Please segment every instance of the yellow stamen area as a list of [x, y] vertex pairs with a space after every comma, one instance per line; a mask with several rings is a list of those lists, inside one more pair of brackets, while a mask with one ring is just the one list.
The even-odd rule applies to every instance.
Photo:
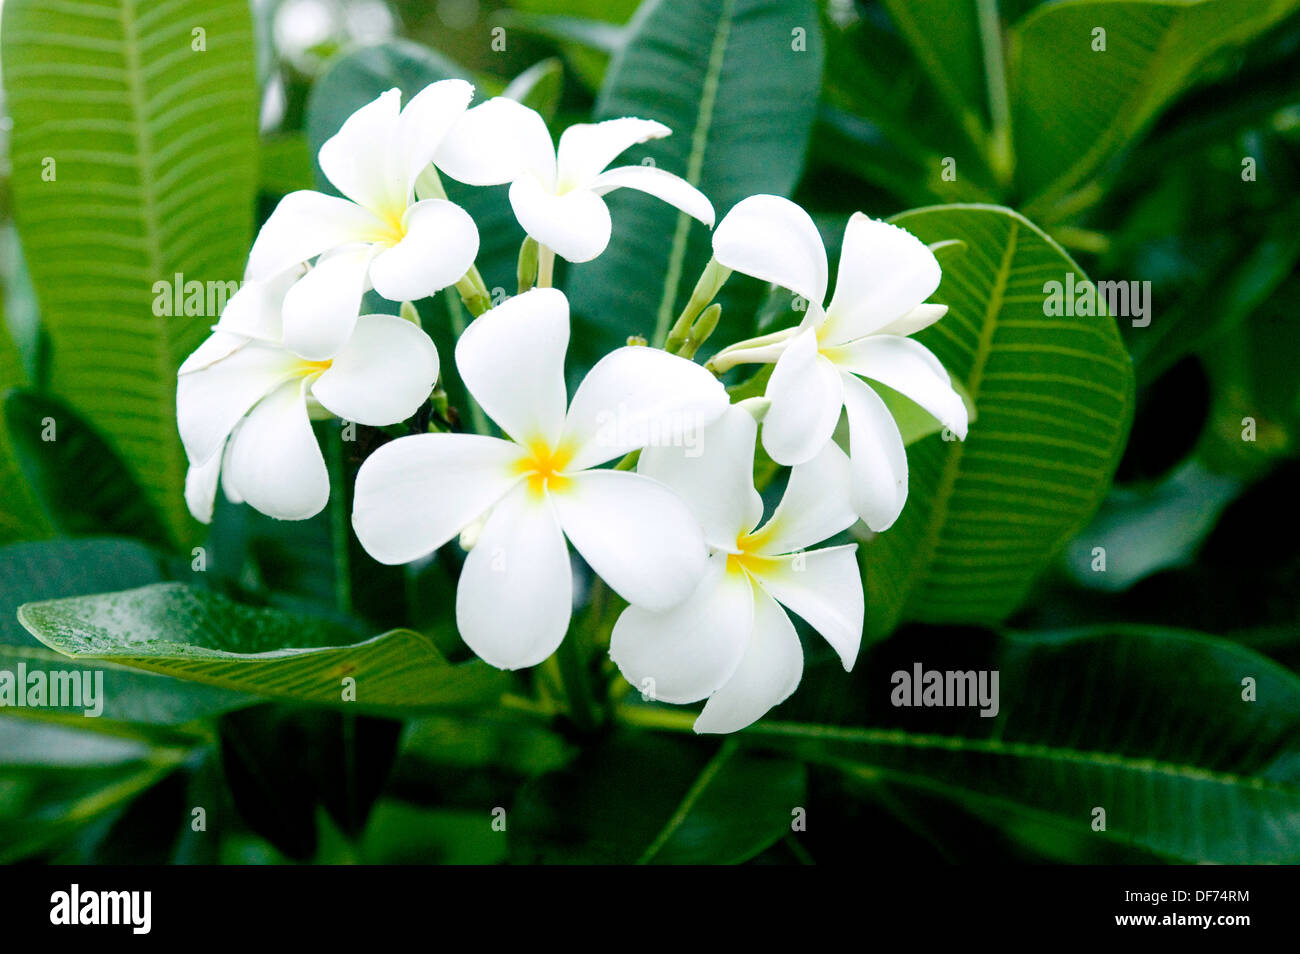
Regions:
[[758, 552], [768, 534], [768, 528], [765, 527], [754, 533], [741, 533], [736, 542], [736, 549], [740, 552], [728, 555], [726, 569], [728, 573], [756, 575], [760, 576], [769, 574], [778, 566], [779, 562]]
[[528, 443], [525, 447], [527, 454], [519, 460], [515, 466], [518, 473], [526, 475], [529, 489], [535, 496], [541, 496], [545, 491], [560, 492], [566, 489], [572, 481], [563, 473], [573, 458], [573, 449], [563, 445], [553, 448], [543, 441], [537, 440]]
[[297, 367], [300, 375], [303, 376], [320, 373], [329, 369], [332, 365], [332, 359], [318, 361], [300, 360]]

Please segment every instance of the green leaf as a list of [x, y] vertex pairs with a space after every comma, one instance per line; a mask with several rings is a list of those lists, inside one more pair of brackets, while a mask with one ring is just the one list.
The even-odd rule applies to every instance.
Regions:
[[[660, 121], [674, 130], [670, 137], [628, 150], [615, 164], [630, 165], [648, 161], [693, 183], [712, 200], [719, 220], [738, 200], [755, 193], [789, 194], [800, 177], [820, 90], [823, 48], [817, 10], [809, 0], [654, 0], [644, 5], [629, 26], [631, 38], [612, 63], [595, 110], [595, 120], [629, 115]], [[680, 301], [684, 301], [711, 254], [709, 230], [660, 200], [631, 190], [621, 190], [608, 196], [614, 227], [611, 245], [597, 260], [570, 268], [568, 285], [575, 312], [589, 324], [583, 334], [573, 336], [593, 357], [640, 332], [661, 344]], [[724, 305], [724, 326], [734, 312]]]
[[[1210, 471], [1198, 461], [1192, 459], [1152, 488], [1115, 488], [1105, 500], [1095, 520], [1067, 547], [1066, 568], [1074, 582], [1093, 589], [1121, 591], [1154, 572], [1190, 563], [1201, 544], [1212, 531], [1225, 507], [1242, 491], [1240, 480]], [[1096, 547], [1104, 548], [1105, 567], [1097, 571]]]
[[[12, 147], [14, 210], [52, 350], [51, 383], [120, 453], [177, 540], [193, 532], [182, 495], [187, 464], [175, 429], [175, 369], [206, 335], [217, 314], [159, 316], [155, 283], [175, 280], [227, 283], [239, 280], [249, 245], [257, 171], [257, 104], [250, 14], [245, 0], [144, 4], [137, 0], [68, 4], [15, 0], [4, 5], [0, 45], [6, 98], [14, 123]], [[205, 49], [195, 51], [200, 28]]]
[[978, 7], [987, 0], [931, 0], [919, 3], [906, 0], [884, 0], [884, 6], [963, 129], [978, 143], [981, 139], [988, 115]]
[[[510, 682], [507, 674], [495, 671], [479, 662], [450, 666], [427, 638], [411, 630], [395, 630], [357, 643], [349, 629], [319, 619], [238, 604], [220, 595], [174, 583], [161, 583], [122, 592], [33, 603], [19, 607], [18, 620], [36, 637], [51, 648], [79, 660], [101, 660], [267, 697], [320, 704], [356, 706], [360, 710], [384, 713], [466, 705], [497, 698]], [[355, 679], [355, 701], [344, 701], [345, 678]]]
[[[898, 708], [889, 703], [898, 684], [888, 670], [910, 673], [916, 650], [898, 647], [895, 658], [860, 675], [876, 698], [873, 728], [760, 721], [741, 737], [748, 743], [951, 798], [1013, 829], [1028, 821], [1063, 838], [1091, 839], [1136, 847], [1179, 862], [1290, 863], [1300, 862], [1300, 766], [1294, 755], [1300, 731], [1300, 678], [1267, 658], [1222, 639], [1159, 627], [1130, 627], [1008, 636], [991, 655], [964, 654], [959, 670], [999, 670], [1000, 714], [989, 719], [966, 707]], [[1092, 830], [1096, 807], [1105, 809], [1105, 830]], [[939, 669], [933, 651], [926, 656], [926, 669]], [[1245, 678], [1253, 680], [1254, 695], [1246, 700]]]
[[[827, 61], [836, 65], [826, 72], [818, 129], [811, 143], [815, 164], [838, 168], [869, 183], [889, 190], [903, 207], [949, 202], [996, 202], [1000, 191], [992, 179], [980, 135], [953, 135], [954, 111], [947, 106], [936, 86], [918, 81], [914, 52], [888, 21], [864, 16], [847, 26], [827, 24]], [[873, 199], [867, 187], [853, 206], [863, 209]]]
[[264, 138], [260, 143], [259, 184], [263, 192], [282, 195], [299, 190], [312, 189], [314, 185], [313, 159], [304, 134], [296, 132], [275, 135]]
[[290, 857], [304, 861], [316, 853], [318, 844], [318, 816], [322, 811], [350, 837], [359, 834], [389, 772], [401, 727], [396, 721], [358, 716], [349, 711], [270, 705], [227, 715], [220, 720], [222, 764], [232, 800], [249, 826]]
[[45, 521], [63, 536], [130, 536], [165, 547], [169, 544], [167, 530], [121, 459], [84, 420], [62, 402], [32, 392], [14, 391], [3, 398], [3, 417], [11, 436], [16, 459], [43, 510]]
[[1019, 214], [995, 207], [946, 206], [907, 212], [891, 220], [930, 243], [955, 239], [965, 243], [938, 250], [944, 278], [933, 300], [950, 305], [947, 316], [917, 336], [964, 387], [979, 415], [964, 442], [931, 436], [909, 447], [909, 496], [899, 521], [864, 546], [868, 636], [882, 638], [903, 618], [931, 622], [988, 622], [1002, 619], [1021, 603], [1038, 573], [1091, 516], [1110, 484], [1129, 427], [1133, 400], [1133, 372], [1111, 317], [1052, 317], [1045, 314], [1044, 283], [1073, 277], [1080, 288], [1088, 279], [1052, 240]]
[[122, 723], [153, 726], [178, 726], [257, 700], [249, 696], [97, 661], [80, 663], [35, 642], [17, 620], [17, 609], [22, 603], [124, 589], [154, 583], [162, 579], [161, 561], [156, 553], [132, 540], [108, 538], [33, 542], [0, 547], [0, 669], [17, 673], [20, 663], [29, 671], [102, 673], [102, 710], [96, 718], [86, 719], [82, 710], [31, 708], [1, 710], [8, 715], [62, 722], [106, 732], [123, 733]]
[[[6, 421], [0, 416], [0, 545], [30, 539], [39, 539], [52, 535], [53, 529], [34, 496], [19, 466], [13, 444], [13, 436]], [[11, 388], [26, 383], [17, 350], [4, 323], [0, 319], [0, 399]]]
[[136, 740], [116, 739], [60, 726], [23, 724], [10, 720], [0, 721], [0, 863], [8, 863], [56, 848], [95, 819], [108, 817], [175, 770], [186, 755], [185, 748], [151, 748]]
[[[1182, 92], [1201, 64], [1215, 51], [1250, 40], [1300, 6], [1296, 0], [1200, 0], [1066, 0], [1040, 7], [1010, 32], [1010, 66], [1018, 181], [1022, 194], [1033, 200], [1027, 211], [1037, 211], [1082, 185], [1145, 129], [1166, 104]], [[1105, 51], [1094, 50], [1094, 30], [1105, 30]]]
[[551, 40], [561, 50], [573, 71], [590, 90], [599, 90], [612, 54], [624, 44], [628, 32], [621, 27], [630, 20], [640, 5], [642, 0], [512, 0], [513, 10], [500, 10], [492, 18], [510, 31], [516, 30]]
[[382, 800], [376, 805], [359, 847], [361, 859], [365, 864], [378, 865], [480, 865], [501, 863], [506, 860], [507, 836], [491, 827], [489, 818], [481, 811], [451, 810], [441, 807], [432, 810], [393, 800]]
[[512, 859], [528, 863], [584, 863], [729, 864], [749, 860], [789, 831], [794, 809], [804, 804], [805, 773], [797, 763], [756, 757], [727, 743], [714, 752], [670, 738], [639, 735], [619, 736], [585, 754], [570, 768], [540, 778], [522, 788], [509, 815]]
[[21, 603], [131, 588], [161, 581], [163, 577], [161, 561], [156, 553], [137, 541], [107, 538], [103, 539], [55, 540], [21, 543], [0, 547], [0, 644], [29, 647], [34, 646], [30, 636], [17, 621], [16, 612]]
[[515, 100], [535, 110], [548, 122], [554, 119], [563, 92], [563, 67], [561, 61], [554, 57], [540, 61], [518, 75], [507, 86], [501, 95]]

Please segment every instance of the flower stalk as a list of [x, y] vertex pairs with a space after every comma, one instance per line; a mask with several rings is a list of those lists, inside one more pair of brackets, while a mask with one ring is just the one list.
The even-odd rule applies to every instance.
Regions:
[[692, 336], [692, 329], [704, 310], [715, 298], [733, 271], [721, 265], [715, 258], [711, 258], [700, 276], [686, 305], [670, 330], [665, 340], [664, 347], [671, 353], [680, 354], [680, 349], [688, 338]]

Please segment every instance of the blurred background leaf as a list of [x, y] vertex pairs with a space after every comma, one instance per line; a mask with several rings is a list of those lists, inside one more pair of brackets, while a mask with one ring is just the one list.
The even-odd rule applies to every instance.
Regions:
[[127, 0], [96, 6], [62, 7], [29, 0], [11, 0], [4, 5], [0, 36], [6, 96], [13, 123], [12, 153], [14, 210], [52, 350], [49, 385], [97, 427], [125, 460], [177, 541], [193, 535], [182, 494], [186, 465], [174, 422], [174, 371], [219, 317], [205, 300], [197, 315], [172, 300], [164, 318], [155, 307], [158, 282], [238, 282], [252, 233], [257, 164], [252, 25], [246, 1], [234, 0], [149, 7]]

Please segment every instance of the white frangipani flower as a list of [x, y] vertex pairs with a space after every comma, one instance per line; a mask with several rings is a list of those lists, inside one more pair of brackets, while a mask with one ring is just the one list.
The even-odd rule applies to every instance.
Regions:
[[571, 616], [573, 581], [565, 537], [614, 591], [633, 604], [663, 611], [689, 595], [706, 563], [706, 549], [699, 525], [681, 500], [664, 485], [636, 473], [594, 468], [654, 440], [682, 444], [691, 428], [704, 428], [728, 407], [724, 387], [702, 367], [657, 349], [624, 346], [596, 363], [568, 402], [563, 369], [569, 338], [569, 303], [559, 290], [535, 288], [477, 317], [456, 343], [456, 362], [466, 388], [508, 438], [463, 434], [431, 434], [401, 438], [380, 448], [361, 466], [356, 483], [352, 524], [364, 548], [379, 562], [398, 565], [431, 553], [471, 526], [477, 534], [458, 583], [456, 614], [460, 635], [474, 652], [494, 667], [516, 669], [540, 663], [558, 649]]
[[716, 216], [710, 201], [696, 188], [676, 175], [649, 165], [605, 168], [630, 146], [670, 135], [672, 130], [658, 122], [625, 117], [592, 124], [574, 124], [562, 132], [557, 151], [543, 118], [533, 110], [506, 97], [497, 97], [467, 111], [455, 126], [438, 158], [438, 166], [453, 178], [476, 186], [510, 183], [509, 198], [518, 221], [533, 239], [570, 262], [585, 262], [600, 256], [610, 241], [612, 226], [609, 210], [602, 196], [617, 188], [632, 188], [658, 197], [712, 228]]
[[745, 408], [735, 405], [703, 434], [705, 453], [695, 459], [674, 448], [651, 448], [642, 453], [638, 470], [674, 488], [691, 507], [702, 524], [711, 552], [709, 564], [692, 596], [666, 613], [630, 606], [616, 621], [609, 653], [629, 683], [663, 702], [688, 703], [709, 699], [694, 726], [697, 732], [733, 732], [750, 724], [793, 693], [802, 676], [803, 654], [794, 626], [780, 603], [800, 616], [831, 644], [847, 671], [853, 667], [860, 645], [865, 608], [855, 544], [802, 552], [852, 525], [857, 518], [848, 505], [849, 463], [842, 450], [830, 441], [808, 462], [792, 469], [785, 495], [767, 523], [758, 528], [764, 506], [751, 478], [757, 425]]
[[289, 349], [309, 359], [320, 360], [334, 354], [348, 338], [357, 319], [363, 294], [371, 287], [392, 301], [414, 301], [461, 280], [474, 262], [479, 246], [478, 230], [467, 212], [444, 198], [413, 200], [416, 180], [435, 157], [451, 127], [467, 106], [474, 88], [462, 80], [446, 80], [429, 85], [400, 110], [400, 90], [392, 88], [355, 112], [319, 150], [321, 170], [346, 199], [307, 190], [287, 194], [264, 224], [251, 250], [248, 271], [253, 280], [266, 280], [319, 255], [316, 267], [293, 285], [284, 302], [284, 342]]
[[907, 461], [901, 434], [884, 401], [860, 377], [877, 381], [914, 401], [963, 440], [968, 429], [968, 411], [940, 362], [926, 347], [906, 337], [940, 320], [948, 306], [924, 302], [939, 286], [941, 269], [931, 249], [904, 229], [855, 213], [846, 226], [834, 295], [824, 307], [828, 275], [827, 251], [810, 216], [795, 203], [777, 196], [757, 195], [739, 202], [718, 225], [713, 241], [715, 258], [724, 267], [783, 286], [808, 300], [808, 310], [800, 326], [722, 350], [710, 363], [720, 370], [744, 362], [776, 363], [765, 394], [772, 404], [763, 422], [762, 444], [773, 459], [786, 466], [810, 460], [831, 440], [843, 409], [848, 412], [853, 507], [872, 530], [887, 530], [900, 514], [907, 497]]
[[306, 519], [323, 510], [329, 495], [328, 471], [310, 424], [312, 417], [331, 415], [362, 424], [384, 426], [410, 418], [429, 395], [438, 377], [439, 361], [434, 344], [420, 328], [400, 318], [384, 315], [361, 315], [338, 352], [322, 360], [305, 360], [284, 345], [280, 312], [287, 292], [305, 271], [299, 266], [268, 282], [248, 281], [229, 301], [210, 337], [184, 361], [178, 372], [177, 399], [178, 428], [190, 463], [185, 494], [191, 514], [203, 523], [210, 522], [219, 476], [229, 498], [279, 519]]

